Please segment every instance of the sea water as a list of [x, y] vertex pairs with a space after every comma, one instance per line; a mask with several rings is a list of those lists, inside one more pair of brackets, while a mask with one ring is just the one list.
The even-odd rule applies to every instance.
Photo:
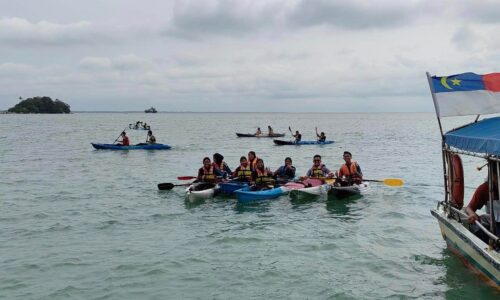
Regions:
[[[436, 220], [428, 212], [444, 199], [440, 134], [435, 115], [430, 113], [323, 114], [262, 113], [75, 113], [67, 115], [0, 115], [0, 299], [313, 299], [450, 298], [499, 298], [499, 294], [466, 269], [457, 257], [447, 250]], [[312, 164], [312, 157], [319, 153], [328, 168], [335, 171], [341, 166], [343, 150], [351, 151], [367, 179], [402, 178], [406, 184], [398, 189], [371, 182], [369, 192], [362, 197], [339, 200], [329, 198], [305, 203], [291, 202], [288, 196], [251, 205], [240, 205], [232, 197], [219, 197], [193, 204], [185, 201], [184, 188], [178, 186], [170, 191], [158, 191], [157, 184], [162, 182], [183, 183], [176, 176], [195, 176], [203, 158], [219, 151], [233, 170], [251, 149], [274, 171], [289, 155], [299, 174], [305, 174]], [[127, 125], [139, 121], [150, 123], [158, 142], [173, 146], [170, 151], [116, 151], [94, 150], [90, 142], [112, 143]], [[275, 146], [270, 138], [237, 138], [235, 132], [252, 133], [260, 126], [264, 132], [269, 124], [278, 132], [286, 133], [285, 140], [291, 139], [289, 128], [301, 131], [304, 140], [315, 140], [315, 127], [336, 142], [332, 145]], [[478, 159], [463, 157], [466, 176], [466, 202], [487, 173], [474, 170], [482, 162]], [[127, 130], [132, 143], [145, 142], [146, 131]]]

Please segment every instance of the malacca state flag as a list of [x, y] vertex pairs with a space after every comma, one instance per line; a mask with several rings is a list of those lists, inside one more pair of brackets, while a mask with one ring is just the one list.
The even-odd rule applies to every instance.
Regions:
[[448, 76], [439, 77], [435, 76], [431, 77], [432, 80], [431, 89], [434, 95], [436, 111], [440, 117], [485, 114], [500, 113], [500, 73], [495, 73], [480, 75], [473, 73], [464, 73]]

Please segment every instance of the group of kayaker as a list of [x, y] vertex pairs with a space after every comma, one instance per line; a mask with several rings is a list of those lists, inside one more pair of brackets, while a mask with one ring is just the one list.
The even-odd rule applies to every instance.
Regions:
[[151, 129], [150, 124], [149, 126], [146, 122], [138, 121], [134, 124], [129, 124], [129, 128], [132, 129], [142, 129], [149, 130]]
[[[243, 156], [240, 159], [240, 164], [233, 173], [228, 165], [224, 162], [224, 156], [217, 152], [213, 156], [213, 163], [209, 157], [203, 158], [203, 165], [198, 171], [197, 182], [210, 182], [214, 183], [228, 180], [249, 182], [253, 185], [264, 187], [273, 186], [291, 181], [296, 177], [296, 168], [293, 166], [291, 157], [285, 157], [284, 164], [273, 172], [268, 168], [265, 167], [263, 159], [257, 157], [255, 151], [250, 151], [247, 157]], [[305, 176], [301, 176], [300, 179], [302, 181], [308, 178], [318, 178], [322, 179], [329, 178], [336, 178], [336, 184], [343, 186], [362, 183], [363, 174], [358, 163], [352, 160], [352, 154], [348, 151], [343, 152], [343, 158], [345, 162], [335, 173], [329, 170], [322, 162], [320, 154], [314, 155], [312, 167], [308, 170]]]
[[[272, 127], [269, 124], [268, 129], [268, 133], [266, 134], [270, 136], [274, 135], [274, 131]], [[262, 131], [261, 131], [260, 127], [258, 127], [255, 133], [255, 136], [260, 136], [262, 135]]]

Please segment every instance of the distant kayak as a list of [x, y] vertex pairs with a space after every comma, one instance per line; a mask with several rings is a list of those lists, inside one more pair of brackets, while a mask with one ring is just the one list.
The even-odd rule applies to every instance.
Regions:
[[285, 133], [275, 133], [271, 135], [265, 134], [258, 135], [254, 134], [249, 134], [237, 133], [235, 134], [239, 137], [284, 137], [285, 135]]
[[99, 150], [103, 149], [110, 150], [167, 150], [171, 148], [169, 145], [155, 143], [157, 144], [142, 144], [126, 146], [122, 146], [114, 144], [91, 143], [94, 148]]
[[335, 142], [333, 141], [328, 141], [328, 140], [323, 142], [315, 141], [300, 141], [298, 142], [292, 141], [276, 140], [276, 139], [272, 141], [277, 145], [319, 145], [332, 144]]

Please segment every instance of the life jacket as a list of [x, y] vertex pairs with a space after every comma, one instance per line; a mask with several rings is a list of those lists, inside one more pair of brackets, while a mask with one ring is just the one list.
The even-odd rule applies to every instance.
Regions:
[[257, 172], [257, 177], [255, 181], [255, 182], [257, 185], [261, 185], [274, 184], [274, 179], [270, 176], [268, 174], [267, 170], [263, 170], [255, 169], [256, 174]]
[[258, 158], [259, 157], [254, 157], [256, 158], [252, 161], [248, 160], [248, 164], [252, 170], [256, 170], [256, 166]]
[[252, 177], [252, 172], [251, 168], [249, 164], [248, 163], [246, 167], [244, 167], [240, 165], [239, 169], [236, 175], [238, 177], [242, 179], [251, 179]]
[[219, 166], [216, 162], [211, 163], [213, 164], [211, 165], [215, 168], [219, 169], [221, 171], [225, 171], [225, 168], [226, 164], [223, 160]]
[[203, 167], [203, 174], [201, 180], [207, 182], [214, 182], [215, 180], [214, 168], [213, 165], [212, 165], [209, 170]]
[[313, 165], [310, 169], [311, 173], [312, 173], [311, 177], [315, 178], [324, 177], [323, 169], [325, 166], [326, 165], [322, 164], [318, 167], [315, 167], [314, 163]]
[[357, 165], [356, 161], [351, 160], [351, 164], [349, 168], [346, 164], [344, 164], [342, 165], [339, 172], [339, 176], [344, 176], [348, 178], [360, 178], [359, 174], [358, 176], [357, 173]]

